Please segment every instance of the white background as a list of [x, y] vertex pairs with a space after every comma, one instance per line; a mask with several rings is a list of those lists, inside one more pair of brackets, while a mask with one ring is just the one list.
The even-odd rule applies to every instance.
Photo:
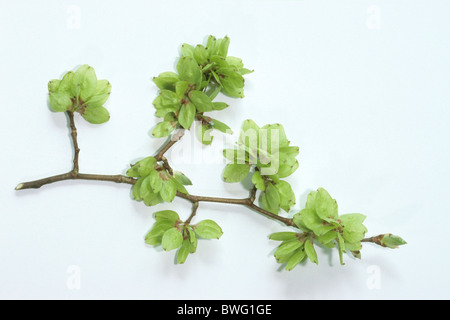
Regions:
[[[449, 298], [449, 147], [450, 26], [448, 19], [449, 1], [380, 0], [301, 1], [0, 1], [0, 104], [1, 111], [0, 258], [0, 299], [432, 299]], [[164, 140], [151, 138], [149, 132], [157, 122], [151, 102], [158, 92], [150, 79], [163, 71], [173, 71], [181, 43], [201, 44], [209, 34], [231, 37], [229, 54], [240, 57], [254, 73], [246, 76], [246, 97], [241, 100], [218, 96], [232, 106], [214, 115], [238, 131], [243, 119], [252, 118], [259, 124], [282, 122], [293, 145], [301, 146], [300, 169], [287, 180], [293, 185], [298, 201], [291, 214], [302, 208], [308, 192], [323, 186], [337, 199], [341, 213], [361, 212], [368, 216], [365, 223], [371, 235], [390, 232], [404, 236], [409, 245], [393, 251], [369, 244], [364, 246], [361, 261], [345, 256], [346, 266], [340, 266], [337, 252], [319, 249], [319, 266], [308, 263], [288, 272], [280, 270], [272, 255], [277, 244], [267, 238], [270, 233], [288, 229], [248, 209], [229, 205], [201, 203], [196, 220], [215, 219], [225, 231], [220, 241], [200, 241], [197, 253], [189, 257], [185, 265], [174, 265], [174, 255], [145, 245], [143, 238], [154, 222], [153, 211], [174, 207], [184, 219], [190, 214], [190, 204], [183, 199], [149, 208], [130, 199], [130, 186], [104, 182], [66, 181], [36, 190], [13, 191], [18, 183], [70, 171], [72, 154], [65, 115], [50, 112], [47, 106], [47, 82], [82, 64], [92, 64], [100, 79], [109, 79], [114, 90], [106, 106], [111, 112], [111, 121], [97, 127], [76, 116], [79, 135], [81, 172], [112, 174], [124, 173], [130, 163], [154, 153]], [[187, 137], [169, 155], [175, 168], [187, 174], [195, 184], [188, 190], [193, 194], [244, 198], [248, 193], [242, 185], [222, 183], [223, 161], [216, 157], [224, 145], [218, 133], [212, 146], [204, 149]], [[194, 150], [191, 158], [177, 158], [182, 150]]]

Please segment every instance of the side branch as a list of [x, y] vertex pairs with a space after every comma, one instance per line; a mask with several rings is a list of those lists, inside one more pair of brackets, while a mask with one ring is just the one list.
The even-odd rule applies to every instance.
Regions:
[[77, 130], [75, 124], [74, 118], [74, 114], [72, 111], [68, 111], [66, 112], [69, 118], [69, 123], [71, 131], [71, 135], [73, 144], [74, 152], [73, 167], [72, 174], [77, 175], [79, 171], [79, 155], [80, 149], [78, 145], [77, 136]]
[[177, 192], [177, 197], [183, 198], [193, 203], [198, 202], [211, 202], [222, 203], [231, 204], [246, 205], [250, 204], [247, 198], [242, 199], [228, 198], [214, 197], [200, 196], [182, 193], [181, 192]]
[[[136, 183], [136, 179], [122, 175], [112, 175], [90, 174], [67, 172], [67, 173], [53, 176], [38, 180], [21, 183], [14, 190], [37, 189], [45, 185], [67, 180], [84, 180], [103, 181], [128, 184], [133, 185]], [[229, 198], [213, 197], [193, 195], [188, 195], [177, 191], [177, 197], [183, 198], [194, 204], [194, 215], [200, 202], [209, 202], [229, 204], [243, 205], [268, 217], [279, 221], [288, 226], [295, 226], [292, 219], [287, 218], [276, 215], [259, 207], [253, 203], [254, 199], [254, 191], [252, 190], [250, 197], [241, 199]]]
[[167, 144], [163, 146], [161, 150], [155, 155], [155, 159], [159, 161], [162, 161], [164, 157], [163, 157], [166, 152], [175, 144], [182, 138], [185, 133], [185, 131], [184, 129], [180, 129], [179, 131], [172, 135], [171, 139]]
[[[111, 175], [87, 174], [79, 173], [79, 167], [78, 160], [80, 151], [77, 140], [77, 131], [74, 120], [73, 112], [68, 111], [69, 122], [74, 149], [73, 170], [66, 173], [28, 182], [21, 183], [15, 188], [16, 190], [37, 189], [45, 185], [66, 180], [85, 180], [106, 181], [118, 183], [124, 183], [134, 185], [137, 179], [121, 175]], [[185, 199], [189, 201], [193, 204], [193, 209], [191, 219], [195, 215], [200, 202], [210, 202], [241, 205], [245, 206], [268, 217], [279, 221], [289, 226], [295, 226], [292, 219], [279, 216], [268, 211], [254, 204], [256, 196], [256, 188], [252, 188], [249, 198], [238, 199], [230, 198], [212, 197], [189, 195], [177, 191], [177, 196]], [[173, 171], [164, 155], [186, 132], [182, 129], [172, 136], [171, 140], [165, 145], [162, 148], [155, 156], [158, 161], [162, 161], [165, 168], [173, 175]]]
[[194, 202], [193, 205], [192, 212], [188, 219], [185, 222], [186, 225], [189, 225], [192, 219], [196, 214], [197, 210], [199, 206], [199, 203], [198, 202]]
[[188, 195], [177, 191], [177, 196], [185, 199], [189, 201], [194, 204], [200, 202], [209, 202], [229, 204], [243, 205], [268, 217], [281, 222], [288, 226], [295, 226], [295, 225], [292, 219], [279, 216], [268, 211], [254, 204], [253, 202], [255, 198], [255, 191], [252, 190], [249, 198], [237, 199], [232, 198], [210, 197], [201, 196], [193, 195]]
[[67, 173], [53, 176], [33, 181], [21, 183], [14, 190], [37, 189], [45, 185], [66, 180], [85, 180], [106, 181], [118, 183], [123, 183], [135, 185], [136, 181], [134, 178], [127, 177], [122, 175], [109, 175], [91, 174], [75, 173], [71, 171]]
[[379, 234], [381, 235], [373, 236], [368, 238], [364, 238], [361, 242], [373, 243], [383, 247], [385, 247], [387, 246], [382, 243], [382, 240], [385, 235], [386, 234]]
[[279, 216], [261, 208], [253, 203], [251, 203], [246, 206], [249, 208], [259, 212], [266, 216], [274, 219], [279, 221], [283, 223], [287, 226], [291, 226], [296, 227], [296, 226], [291, 218], [287, 218]]

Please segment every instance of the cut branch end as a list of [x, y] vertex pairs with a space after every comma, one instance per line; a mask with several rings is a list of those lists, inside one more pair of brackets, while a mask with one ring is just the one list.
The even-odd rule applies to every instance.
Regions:
[[22, 184], [21, 182], [20, 184], [16, 186], [15, 190], [21, 190], [24, 186], [23, 182]]

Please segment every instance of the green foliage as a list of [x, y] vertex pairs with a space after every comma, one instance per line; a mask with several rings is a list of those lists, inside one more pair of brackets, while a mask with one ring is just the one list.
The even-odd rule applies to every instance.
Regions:
[[257, 189], [263, 191], [265, 191], [265, 181], [263, 177], [259, 171], [255, 171], [252, 176], [252, 182]]
[[193, 58], [184, 56], [179, 59], [177, 66], [177, 71], [179, 75], [181, 81], [186, 81], [190, 86], [200, 87], [202, 79], [202, 71], [196, 60]]
[[174, 130], [176, 128], [176, 124], [178, 124], [174, 121], [165, 121], [158, 123], [152, 131], [152, 135], [157, 138], [166, 137], [170, 135]]
[[135, 200], [140, 201], [142, 200], [147, 206], [153, 206], [162, 202], [172, 202], [175, 197], [177, 192], [188, 194], [188, 193], [184, 186], [192, 184], [188, 178], [183, 174], [179, 172], [176, 172], [172, 175], [169, 173], [162, 163], [158, 163], [154, 157], [148, 157], [139, 161], [135, 164], [127, 171], [127, 175], [131, 177], [138, 178], [132, 190], [132, 195]]
[[198, 238], [209, 239], [219, 239], [223, 233], [221, 227], [215, 222], [211, 220], [204, 220], [194, 225], [182, 221], [177, 212], [170, 210], [157, 211], [154, 216], [156, 221], [152, 228], [145, 237], [145, 242], [149, 245], [160, 246], [166, 251], [170, 251], [178, 249], [176, 254], [177, 264], [184, 264], [189, 254], [195, 253], [197, 248]]
[[273, 183], [269, 182], [268, 181], [266, 188], [266, 189], [261, 195], [261, 201], [263, 208], [275, 214], [278, 214], [280, 208], [280, 204], [281, 198], [276, 187], [275, 187]]
[[305, 241], [304, 245], [304, 249], [305, 253], [309, 260], [313, 263], [318, 264], [318, 261], [317, 254], [314, 248], [313, 242], [310, 238], [309, 240]]
[[[243, 97], [244, 80], [243, 75], [252, 72], [244, 67], [241, 59], [228, 56], [229, 38], [220, 39], [210, 36], [206, 45], [192, 46], [184, 43], [181, 49], [181, 56], [176, 65], [176, 72], [164, 72], [152, 79], [160, 91], [158, 96], [154, 99], [153, 104], [156, 110], [155, 115], [163, 120], [152, 129], [152, 135], [158, 138], [167, 137], [178, 128], [190, 129], [196, 119], [199, 124], [196, 129], [196, 133], [202, 143], [208, 146], [212, 141], [211, 131], [215, 129], [224, 133], [233, 133], [228, 125], [216, 119], [206, 116], [205, 112], [219, 111], [228, 107], [227, 103], [214, 101], [217, 95], [221, 92], [233, 97]], [[197, 237], [208, 239], [220, 238], [222, 230], [213, 220], [204, 220], [194, 225], [184, 225], [175, 213], [164, 211], [155, 214], [157, 221], [146, 237], [147, 244], [160, 245], [167, 251], [178, 248], [177, 259], [178, 263], [184, 263], [189, 253], [195, 252], [197, 244]], [[142, 201], [150, 207], [163, 201], [171, 202], [178, 192], [188, 194], [184, 185], [192, 185], [191, 181], [183, 174], [179, 172], [169, 173], [164, 165], [152, 157], [148, 157], [135, 164], [127, 171], [127, 175], [138, 179], [132, 189], [132, 195], [135, 200]], [[248, 175], [250, 165], [238, 166], [227, 169], [230, 181], [240, 181], [241, 177]], [[165, 215], [170, 216], [171, 220], [160, 218]]]
[[[298, 170], [299, 147], [291, 146], [282, 124], [268, 124], [260, 127], [252, 120], [245, 120], [235, 148], [224, 150], [224, 157], [230, 161], [223, 173], [223, 180], [229, 183], [241, 182], [251, 175], [251, 181], [254, 187], [249, 197], [245, 199], [235, 199], [189, 196], [185, 186], [193, 184], [184, 174], [173, 170], [163, 155], [172, 145], [166, 145], [156, 157], [147, 157], [137, 162], [129, 168], [126, 175], [136, 179], [124, 179], [121, 175], [104, 178], [100, 174], [94, 179], [129, 183], [133, 184], [132, 197], [148, 206], [153, 206], [163, 202], [172, 202], [177, 194], [195, 204], [191, 216], [183, 222], [176, 211], [164, 210], [155, 213], [155, 223], [145, 237], [147, 245], [160, 246], [166, 251], [177, 250], [176, 257], [178, 263], [183, 265], [189, 255], [196, 252], [199, 239], [219, 239], [223, 233], [221, 227], [214, 221], [207, 219], [194, 224], [190, 223], [201, 201], [241, 204], [282, 222], [289, 226], [295, 225], [301, 232], [278, 232], [270, 235], [269, 239], [282, 242], [274, 252], [275, 260], [285, 265], [285, 270], [291, 270], [307, 259], [318, 265], [318, 258], [315, 245], [338, 249], [340, 263], [344, 265], [342, 256], [348, 251], [360, 259], [361, 242], [371, 242], [393, 249], [407, 243], [400, 237], [389, 233], [364, 240], [367, 230], [363, 223], [366, 217], [358, 213], [339, 215], [337, 202], [322, 188], [309, 194], [304, 209], [295, 214], [292, 219], [277, 216], [281, 210], [289, 212], [296, 202], [295, 195], [290, 184], [284, 180]], [[176, 72], [163, 72], [152, 80], [160, 90], [153, 102], [157, 117], [163, 119], [152, 129], [152, 135], [158, 138], [167, 137], [175, 130], [181, 128], [189, 130], [197, 119], [199, 124], [195, 132], [204, 145], [212, 144], [211, 130], [215, 129], [221, 132], [231, 134], [230, 126], [204, 113], [224, 110], [229, 106], [224, 102], [214, 101], [219, 92], [234, 98], [244, 98], [244, 75], [253, 72], [245, 68], [241, 59], [228, 55], [230, 40], [227, 36], [221, 40], [209, 35], [206, 45], [196, 45], [182, 44], [181, 55], [176, 65]], [[110, 95], [112, 85], [106, 80], [98, 80], [94, 68], [83, 64], [75, 71], [69, 71], [60, 79], [51, 80], [48, 84], [50, 108], [56, 112], [78, 112], [91, 124], [102, 124], [110, 119], [109, 111], [103, 107]], [[15, 190], [34, 188], [56, 181], [81, 178], [78, 172], [78, 148], [74, 158], [74, 169], [67, 174], [18, 185]], [[260, 194], [261, 208], [254, 205], [257, 190]], [[72, 134], [73, 143], [76, 148], [76, 135]]]
[[176, 67], [177, 73], [171, 72], [164, 72], [152, 79], [161, 92], [153, 102], [157, 117], [163, 118], [163, 122], [159, 123], [151, 133], [156, 137], [166, 137], [175, 129], [179, 127], [190, 130], [195, 120], [199, 120], [199, 128], [196, 133], [201, 142], [207, 145], [211, 143], [212, 139], [209, 135], [209, 130], [216, 129], [225, 133], [232, 133], [227, 125], [203, 114], [207, 112], [222, 110], [229, 106], [225, 102], [213, 102], [219, 91], [232, 97], [243, 98], [244, 79], [243, 75], [252, 72], [243, 67], [242, 59], [228, 56], [228, 49], [230, 41], [228, 37], [221, 39], [209, 36], [206, 46], [202, 45], [192, 46], [184, 43], [181, 48], [181, 55]]
[[162, 239], [165, 232], [174, 227], [181, 221], [177, 213], [173, 211], [169, 210], [161, 211], [155, 213], [156, 222], [153, 227], [151, 231], [147, 234], [145, 238], [145, 242], [150, 245], [159, 245], [162, 243]]
[[176, 180], [183, 185], [192, 185], [192, 183], [190, 179], [185, 175], [181, 172], [175, 171], [174, 174], [175, 181]]
[[307, 256], [309, 257], [312, 256], [312, 251], [310, 245], [305, 245], [311, 241], [303, 234], [292, 232], [279, 232], [271, 235], [269, 237], [271, 240], [282, 241], [274, 253], [274, 256], [278, 262], [282, 264], [286, 264], [285, 269], [289, 271], [296, 267], [299, 264], [304, 261]]
[[201, 221], [197, 224], [193, 226], [193, 228], [196, 234], [202, 238], [209, 239], [219, 239], [222, 235], [223, 234], [222, 230], [219, 225], [215, 222], [211, 220], [204, 220], [202, 221]]
[[295, 195], [289, 183], [285, 181], [281, 180], [280, 180], [274, 185], [276, 190], [280, 197], [280, 208], [286, 212], [289, 212], [290, 208], [295, 205], [296, 201], [295, 199]]
[[64, 112], [68, 111], [81, 113], [85, 120], [93, 124], [100, 124], [108, 121], [110, 117], [109, 113], [103, 106], [108, 99], [111, 91], [111, 84], [106, 80], [98, 80], [94, 70], [91, 66], [85, 65], [81, 65], [75, 72], [71, 71], [67, 72], [61, 80], [51, 80], [48, 85], [49, 95], [49, 104], [51, 109], [56, 112]]
[[181, 232], [178, 228], [174, 227], [173, 227], [164, 232], [164, 233], [161, 240], [161, 244], [162, 248], [166, 251], [170, 251], [178, 248], [182, 245], [183, 241], [183, 236]]
[[276, 232], [278, 233], [274, 233], [269, 236], [269, 239], [277, 241], [283, 241], [292, 240], [296, 238], [299, 234], [295, 232]]
[[[317, 255], [314, 249], [313, 240], [322, 245], [329, 248], [337, 247], [339, 254], [341, 264], [343, 264], [343, 254], [349, 250], [355, 257], [360, 257], [361, 243], [367, 231], [363, 223], [366, 217], [358, 213], [339, 215], [337, 202], [329, 194], [325, 189], [321, 188], [310, 193], [307, 198], [305, 208], [293, 216], [293, 221], [297, 227], [303, 231], [302, 235], [310, 239], [304, 245], [305, 254], [311, 262], [318, 263]], [[281, 238], [275, 234], [270, 238], [277, 240]]]
[[[269, 236], [270, 240], [283, 241], [277, 249], [274, 255], [276, 259], [279, 263], [286, 263], [286, 270], [291, 270], [297, 265], [307, 258], [312, 262], [318, 264], [318, 259], [314, 244], [318, 244], [327, 248], [337, 248], [339, 254], [340, 262], [343, 266], [343, 256], [348, 250], [357, 258], [361, 257], [360, 251], [362, 247], [361, 242], [363, 240], [367, 230], [363, 223], [366, 217], [362, 214], [356, 213], [339, 215], [337, 202], [329, 194], [325, 189], [321, 188], [308, 194], [305, 208], [293, 216], [293, 223], [302, 231], [301, 233], [291, 232], [277, 232]], [[399, 237], [388, 234], [380, 239], [380, 244], [389, 247], [394, 247], [406, 243]], [[297, 242], [296, 246], [291, 242]], [[297, 243], [301, 243], [300, 247]]]
[[296, 202], [295, 195], [289, 183], [281, 179], [290, 176], [298, 167], [298, 162], [296, 157], [299, 153], [299, 147], [291, 146], [287, 138], [283, 126], [279, 124], [271, 124], [260, 127], [252, 120], [245, 120], [242, 126], [241, 132], [235, 149], [228, 149], [224, 150], [224, 155], [231, 163], [227, 165], [223, 174], [224, 181], [229, 182], [239, 182], [245, 179], [248, 174], [252, 172], [252, 182], [257, 189], [261, 191], [260, 197], [260, 201], [263, 208], [271, 213], [278, 214], [281, 209], [288, 213]]
[[223, 175], [223, 177], [224, 181], [232, 183], [235, 182], [239, 182], [243, 180], [249, 174], [250, 170], [250, 165], [246, 164], [228, 164], [225, 168]]
[[405, 240], [398, 236], [391, 234], [385, 234], [381, 239], [380, 244], [385, 247], [392, 248], [390, 249], [395, 249], [402, 245], [408, 244], [407, 243]]
[[187, 103], [182, 106], [178, 114], [178, 119], [179, 123], [182, 127], [189, 130], [195, 118], [196, 112], [196, 106], [192, 103]]

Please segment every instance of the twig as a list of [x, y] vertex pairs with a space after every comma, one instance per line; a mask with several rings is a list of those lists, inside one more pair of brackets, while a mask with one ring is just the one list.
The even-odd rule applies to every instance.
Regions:
[[71, 170], [70, 172], [45, 178], [38, 180], [28, 182], [20, 183], [14, 190], [37, 189], [45, 185], [66, 180], [85, 180], [106, 181], [118, 183], [125, 183], [134, 185], [136, 183], [136, 179], [121, 175], [111, 175], [91, 174], [87, 174], [79, 173], [75, 174]]
[[283, 223], [288, 226], [295, 226], [293, 219], [282, 217], [272, 213], [258, 206], [253, 203], [254, 199], [254, 192], [257, 192], [252, 190], [251, 194], [249, 198], [244, 198], [238, 199], [232, 198], [210, 197], [201, 196], [193, 195], [189, 194], [189, 195], [179, 192], [177, 192], [177, 196], [185, 199], [193, 203], [204, 202], [211, 202], [229, 204], [243, 205], [268, 217], [279, 221]]
[[243, 205], [247, 205], [250, 203], [249, 202], [248, 198], [239, 199], [231, 198], [211, 197], [194, 195], [177, 192], [177, 197], [183, 198], [193, 203], [198, 202], [212, 202], [221, 203], [232, 204]]
[[254, 202], [256, 198], [256, 195], [257, 189], [255, 185], [252, 189], [249, 197], [249, 201], [252, 203], [254, 203]]
[[160, 158], [163, 163], [163, 167], [168, 171], [171, 176], [173, 176], [173, 170], [169, 164], [169, 163], [166, 157], [165, 156], [161, 156]]
[[196, 214], [197, 210], [199, 206], [199, 202], [194, 202], [193, 205], [192, 212], [191, 214], [185, 222], [185, 225], [189, 225], [192, 219]]
[[365, 242], [372, 243], [385, 247], [385, 245], [383, 245], [381, 241], [385, 235], [386, 234], [379, 234], [381, 235], [371, 237], [369, 238], [365, 238], [360, 242]]
[[[72, 111], [67, 111], [71, 132], [74, 149], [73, 170], [66, 173], [28, 182], [21, 183], [15, 188], [16, 190], [35, 189], [39, 188], [45, 185], [66, 180], [88, 180], [105, 181], [119, 183], [124, 183], [134, 185], [137, 180], [133, 178], [121, 175], [111, 175], [89, 174], [79, 173], [78, 159], [80, 150], [78, 146], [77, 137], [77, 132]], [[292, 219], [279, 216], [268, 211], [254, 204], [256, 197], [256, 188], [253, 188], [248, 198], [241, 199], [188, 195], [177, 191], [177, 196], [185, 199], [193, 203], [193, 210], [188, 222], [195, 215], [200, 202], [211, 202], [229, 204], [243, 205], [268, 217], [279, 221], [289, 226], [295, 226]], [[164, 155], [185, 133], [183, 128], [173, 135], [170, 141], [157, 153], [155, 157], [158, 161], [162, 161], [165, 168], [173, 176], [173, 171], [167, 159]]]
[[77, 130], [75, 125], [74, 116], [74, 115], [72, 111], [68, 111], [66, 112], [69, 118], [69, 125], [71, 130], [71, 134], [73, 145], [74, 150], [73, 167], [72, 173], [75, 177], [78, 174], [79, 170], [79, 156], [80, 148], [78, 147], [77, 134]]
[[182, 138], [185, 133], [185, 131], [184, 129], [180, 129], [179, 131], [172, 135], [171, 140], [154, 156], [157, 161], [162, 161], [162, 159], [165, 153], [177, 142]]
[[[287, 226], [291, 226], [296, 227], [292, 219], [279, 216], [272, 213], [258, 206], [253, 203], [256, 191], [253, 189], [249, 198], [231, 198], [213, 197], [201, 196], [189, 194], [189, 195], [179, 192], [177, 192], [176, 196], [187, 200], [194, 204], [192, 213], [188, 220], [189, 222], [195, 214], [200, 202], [208, 202], [228, 204], [243, 205], [268, 217], [279, 221], [283, 223]], [[45, 185], [66, 180], [89, 180], [113, 182], [134, 185], [137, 180], [133, 178], [121, 175], [110, 175], [88, 174], [79, 173], [74, 176], [71, 172], [54, 176], [34, 181], [26, 182], [19, 184], [16, 188], [16, 190], [37, 189]], [[384, 234], [364, 239], [360, 242], [369, 242], [381, 245], [380, 241]]]
[[[79, 173], [74, 175], [72, 171], [67, 173], [45, 178], [39, 180], [21, 183], [15, 188], [16, 190], [37, 189], [45, 185], [66, 180], [88, 180], [103, 181], [128, 184], [133, 185], [135, 184], [137, 180], [133, 178], [121, 175], [112, 175], [90, 174]], [[251, 198], [241, 198], [237, 199], [233, 198], [211, 197], [194, 195], [177, 192], [177, 197], [179, 197], [187, 200], [194, 204], [201, 202], [209, 202], [241, 205], [245, 206], [266, 216], [279, 221], [289, 226], [296, 226], [291, 219], [276, 215], [259, 207], [253, 203]]]

